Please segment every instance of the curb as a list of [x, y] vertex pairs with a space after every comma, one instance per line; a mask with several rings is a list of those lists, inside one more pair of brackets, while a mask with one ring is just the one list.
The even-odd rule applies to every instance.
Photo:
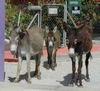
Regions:
[[[11, 55], [10, 51], [5, 51], [4, 55], [5, 54], [4, 60], [5, 59], [4, 61], [7, 62], [18, 62], [17, 56], [16, 55], [14, 56]], [[64, 48], [59, 48], [57, 52], [57, 55], [64, 55], [68, 53], [68, 48], [66, 47], [62, 47]], [[94, 45], [92, 48], [91, 52], [100, 52], [100, 45]], [[45, 48], [43, 51], [43, 56], [47, 56], [47, 50]]]

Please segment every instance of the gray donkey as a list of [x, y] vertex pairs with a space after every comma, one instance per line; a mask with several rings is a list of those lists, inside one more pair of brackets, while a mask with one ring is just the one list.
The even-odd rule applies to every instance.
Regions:
[[27, 63], [28, 79], [28, 83], [31, 83], [30, 68], [30, 60], [31, 56], [34, 56], [35, 62], [36, 62], [35, 71], [34, 75], [39, 79], [41, 79], [40, 66], [40, 62], [42, 54], [43, 46], [43, 33], [42, 29], [36, 26], [34, 26], [28, 30], [26, 30], [23, 32], [20, 31], [21, 27], [21, 26], [13, 28], [11, 24], [9, 28], [10, 32], [9, 37], [8, 37], [10, 44], [10, 51], [12, 55], [15, 55], [17, 51], [18, 53], [18, 65], [17, 74], [15, 79], [14, 82], [18, 82], [19, 80], [19, 76], [21, 68], [21, 64], [22, 64], [23, 57], [26, 57]]
[[46, 45], [48, 56], [47, 60], [48, 58], [48, 63], [46, 68], [49, 69], [51, 67], [52, 70], [55, 70], [55, 66], [57, 66], [56, 61], [56, 53], [60, 45], [60, 33], [57, 29], [57, 26], [55, 26], [53, 30], [50, 29], [46, 26], [45, 28], [47, 33], [46, 35], [45, 42], [46, 40]]

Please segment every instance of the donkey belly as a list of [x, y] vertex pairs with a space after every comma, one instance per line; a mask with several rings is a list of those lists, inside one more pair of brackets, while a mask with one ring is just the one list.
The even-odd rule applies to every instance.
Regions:
[[35, 52], [32, 50], [29, 51], [25, 50], [21, 50], [21, 55], [25, 57], [26, 57], [27, 54], [31, 56], [33, 56], [39, 53], [38, 51], [36, 52]]

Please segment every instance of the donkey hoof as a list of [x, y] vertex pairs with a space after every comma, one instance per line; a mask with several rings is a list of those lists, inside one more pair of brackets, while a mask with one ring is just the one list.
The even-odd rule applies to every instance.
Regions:
[[27, 83], [30, 84], [31, 84], [31, 80], [32, 79], [28, 78]]
[[79, 87], [83, 87], [83, 85], [81, 84], [79, 85], [77, 86]]
[[29, 84], [31, 84], [31, 81], [26, 82]]
[[56, 62], [54, 66], [57, 67], [57, 63]]
[[47, 66], [46, 69], [49, 70], [50, 68], [51, 67]]
[[50, 67], [48, 63], [46, 67], [47, 70], [51, 68]]
[[37, 79], [40, 80], [41, 80], [41, 76], [37, 76]]
[[54, 72], [55, 68], [54, 65], [53, 67], [52, 65], [51, 68]]
[[74, 84], [71, 83], [67, 86], [71, 87], [74, 87]]
[[18, 83], [18, 79], [17, 81], [15, 78], [14, 83]]
[[50, 68], [54, 71], [55, 71], [55, 68], [53, 67]]
[[90, 82], [90, 79], [89, 78], [85, 78], [85, 80], [86, 82]]
[[82, 83], [77, 83], [78, 88], [79, 87], [83, 87]]

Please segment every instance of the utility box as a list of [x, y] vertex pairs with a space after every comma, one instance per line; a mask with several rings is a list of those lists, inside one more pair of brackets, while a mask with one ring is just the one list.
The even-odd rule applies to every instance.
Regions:
[[73, 14], [80, 14], [81, 8], [81, 2], [83, 1], [79, 0], [68, 0], [68, 11], [72, 13]]

